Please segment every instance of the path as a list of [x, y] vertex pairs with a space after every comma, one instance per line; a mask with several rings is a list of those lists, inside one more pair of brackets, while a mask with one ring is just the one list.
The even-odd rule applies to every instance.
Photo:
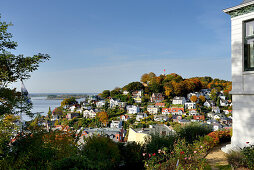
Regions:
[[221, 152], [221, 148], [225, 146], [227, 144], [221, 144], [223, 145], [219, 145], [213, 148], [206, 157], [206, 159], [207, 159], [210, 166], [211, 166], [212, 170], [219, 170], [219, 168], [215, 166], [219, 166], [228, 165], [228, 161], [227, 160], [226, 155], [222, 150]]

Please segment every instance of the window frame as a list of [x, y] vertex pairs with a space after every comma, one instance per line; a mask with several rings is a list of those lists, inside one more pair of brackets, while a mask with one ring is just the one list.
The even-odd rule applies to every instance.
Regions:
[[254, 19], [250, 19], [250, 20], [243, 21], [243, 43], [244, 41], [243, 46], [243, 70], [246, 71], [254, 71], [254, 67], [248, 67], [248, 61], [250, 57], [249, 55], [248, 57], [248, 52], [246, 46], [248, 40], [253, 40], [254, 43], [254, 35], [246, 37], [248, 36], [245, 34], [247, 34], [246, 29], [247, 28], [246, 25], [249, 21], [250, 22], [254, 21]]

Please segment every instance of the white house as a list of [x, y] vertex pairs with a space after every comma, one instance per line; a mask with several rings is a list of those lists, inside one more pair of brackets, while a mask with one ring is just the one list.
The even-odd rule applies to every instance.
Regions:
[[246, 146], [246, 142], [249, 142], [250, 146], [254, 144], [254, 106], [254, 73], [254, 41], [253, 37], [254, 33], [254, 11], [252, 10], [254, 5], [254, 0], [244, 0], [241, 4], [224, 10], [224, 12], [231, 16], [231, 50], [232, 72], [232, 88], [231, 95], [232, 93], [233, 117], [233, 130], [232, 134], [231, 145], [228, 145], [222, 150], [226, 152], [231, 149], [235, 149], [239, 147], [243, 147]]
[[163, 122], [164, 121], [168, 121], [168, 116], [164, 115], [155, 115], [154, 117], [154, 121]]
[[216, 113], [220, 113], [220, 108], [217, 106], [212, 106], [212, 112]]
[[122, 128], [122, 121], [116, 121], [112, 120], [112, 122], [110, 124], [110, 128]]
[[221, 99], [220, 100], [220, 106], [228, 106], [228, 104], [227, 100]]
[[127, 121], [131, 118], [127, 115], [121, 115], [120, 118], [120, 120], [125, 121]]
[[177, 97], [177, 96], [173, 98], [172, 104], [180, 105], [184, 105], [186, 101], [185, 97]]
[[194, 102], [187, 102], [184, 104], [185, 108], [186, 109], [196, 109], [196, 103]]
[[115, 99], [111, 98], [110, 101], [110, 108], [115, 108], [117, 105], [118, 107], [118, 105], [120, 101], [119, 99]]
[[128, 114], [135, 114], [139, 113], [140, 110], [138, 106], [132, 105], [127, 105], [126, 108]]
[[151, 114], [157, 114], [159, 110], [159, 107], [154, 105], [148, 105], [147, 107], [147, 111]]
[[210, 100], [206, 100], [206, 101], [203, 105], [209, 108], [216, 105], [215, 104], [214, 102]]
[[136, 120], [137, 121], [139, 121], [147, 117], [148, 117], [146, 113], [139, 113], [138, 115], [137, 113]]
[[91, 119], [96, 117], [96, 112], [93, 110], [85, 110], [83, 113], [83, 117], [87, 118], [91, 118]]
[[96, 106], [97, 108], [101, 108], [101, 107], [105, 106], [105, 102], [106, 104], [105, 100], [101, 100], [101, 101], [96, 102]]

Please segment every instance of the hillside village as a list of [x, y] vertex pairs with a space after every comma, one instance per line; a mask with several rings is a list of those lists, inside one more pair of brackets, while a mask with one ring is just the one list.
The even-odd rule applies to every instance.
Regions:
[[[83, 137], [88, 137], [97, 134], [106, 136], [117, 142], [128, 142], [133, 141], [139, 143], [144, 143], [146, 136], [154, 134], [165, 135], [174, 132], [174, 128], [188, 124], [192, 122], [197, 122], [211, 127], [214, 131], [231, 128], [232, 122], [232, 106], [229, 91], [231, 87], [231, 82], [217, 79], [213, 79], [209, 77], [204, 77], [185, 79], [174, 73], [167, 75], [161, 75], [157, 77], [154, 73], [144, 74], [141, 78], [141, 82], [132, 82], [122, 88], [115, 88], [113, 91], [105, 90], [100, 94], [86, 97], [82, 102], [78, 103], [74, 98], [64, 99], [59, 107], [49, 111], [48, 115], [40, 121], [48, 131], [51, 130], [76, 131], [77, 135], [80, 135], [80, 142], [83, 143]], [[192, 90], [187, 86], [191, 84]]]

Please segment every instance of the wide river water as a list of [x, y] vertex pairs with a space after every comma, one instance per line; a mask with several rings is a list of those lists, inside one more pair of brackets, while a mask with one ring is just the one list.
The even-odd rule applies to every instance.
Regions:
[[[31, 97], [31, 102], [32, 100], [33, 106], [32, 113], [40, 113], [42, 115], [47, 115], [47, 114], [49, 110], [49, 106], [51, 109], [52, 112], [55, 108], [60, 106], [62, 101], [63, 100], [47, 100], [47, 97]], [[23, 120], [30, 120], [29, 116], [25, 115], [23, 115]], [[77, 99], [78, 102], [83, 101], [84, 101], [84, 98], [80, 98], [82, 99]]]

